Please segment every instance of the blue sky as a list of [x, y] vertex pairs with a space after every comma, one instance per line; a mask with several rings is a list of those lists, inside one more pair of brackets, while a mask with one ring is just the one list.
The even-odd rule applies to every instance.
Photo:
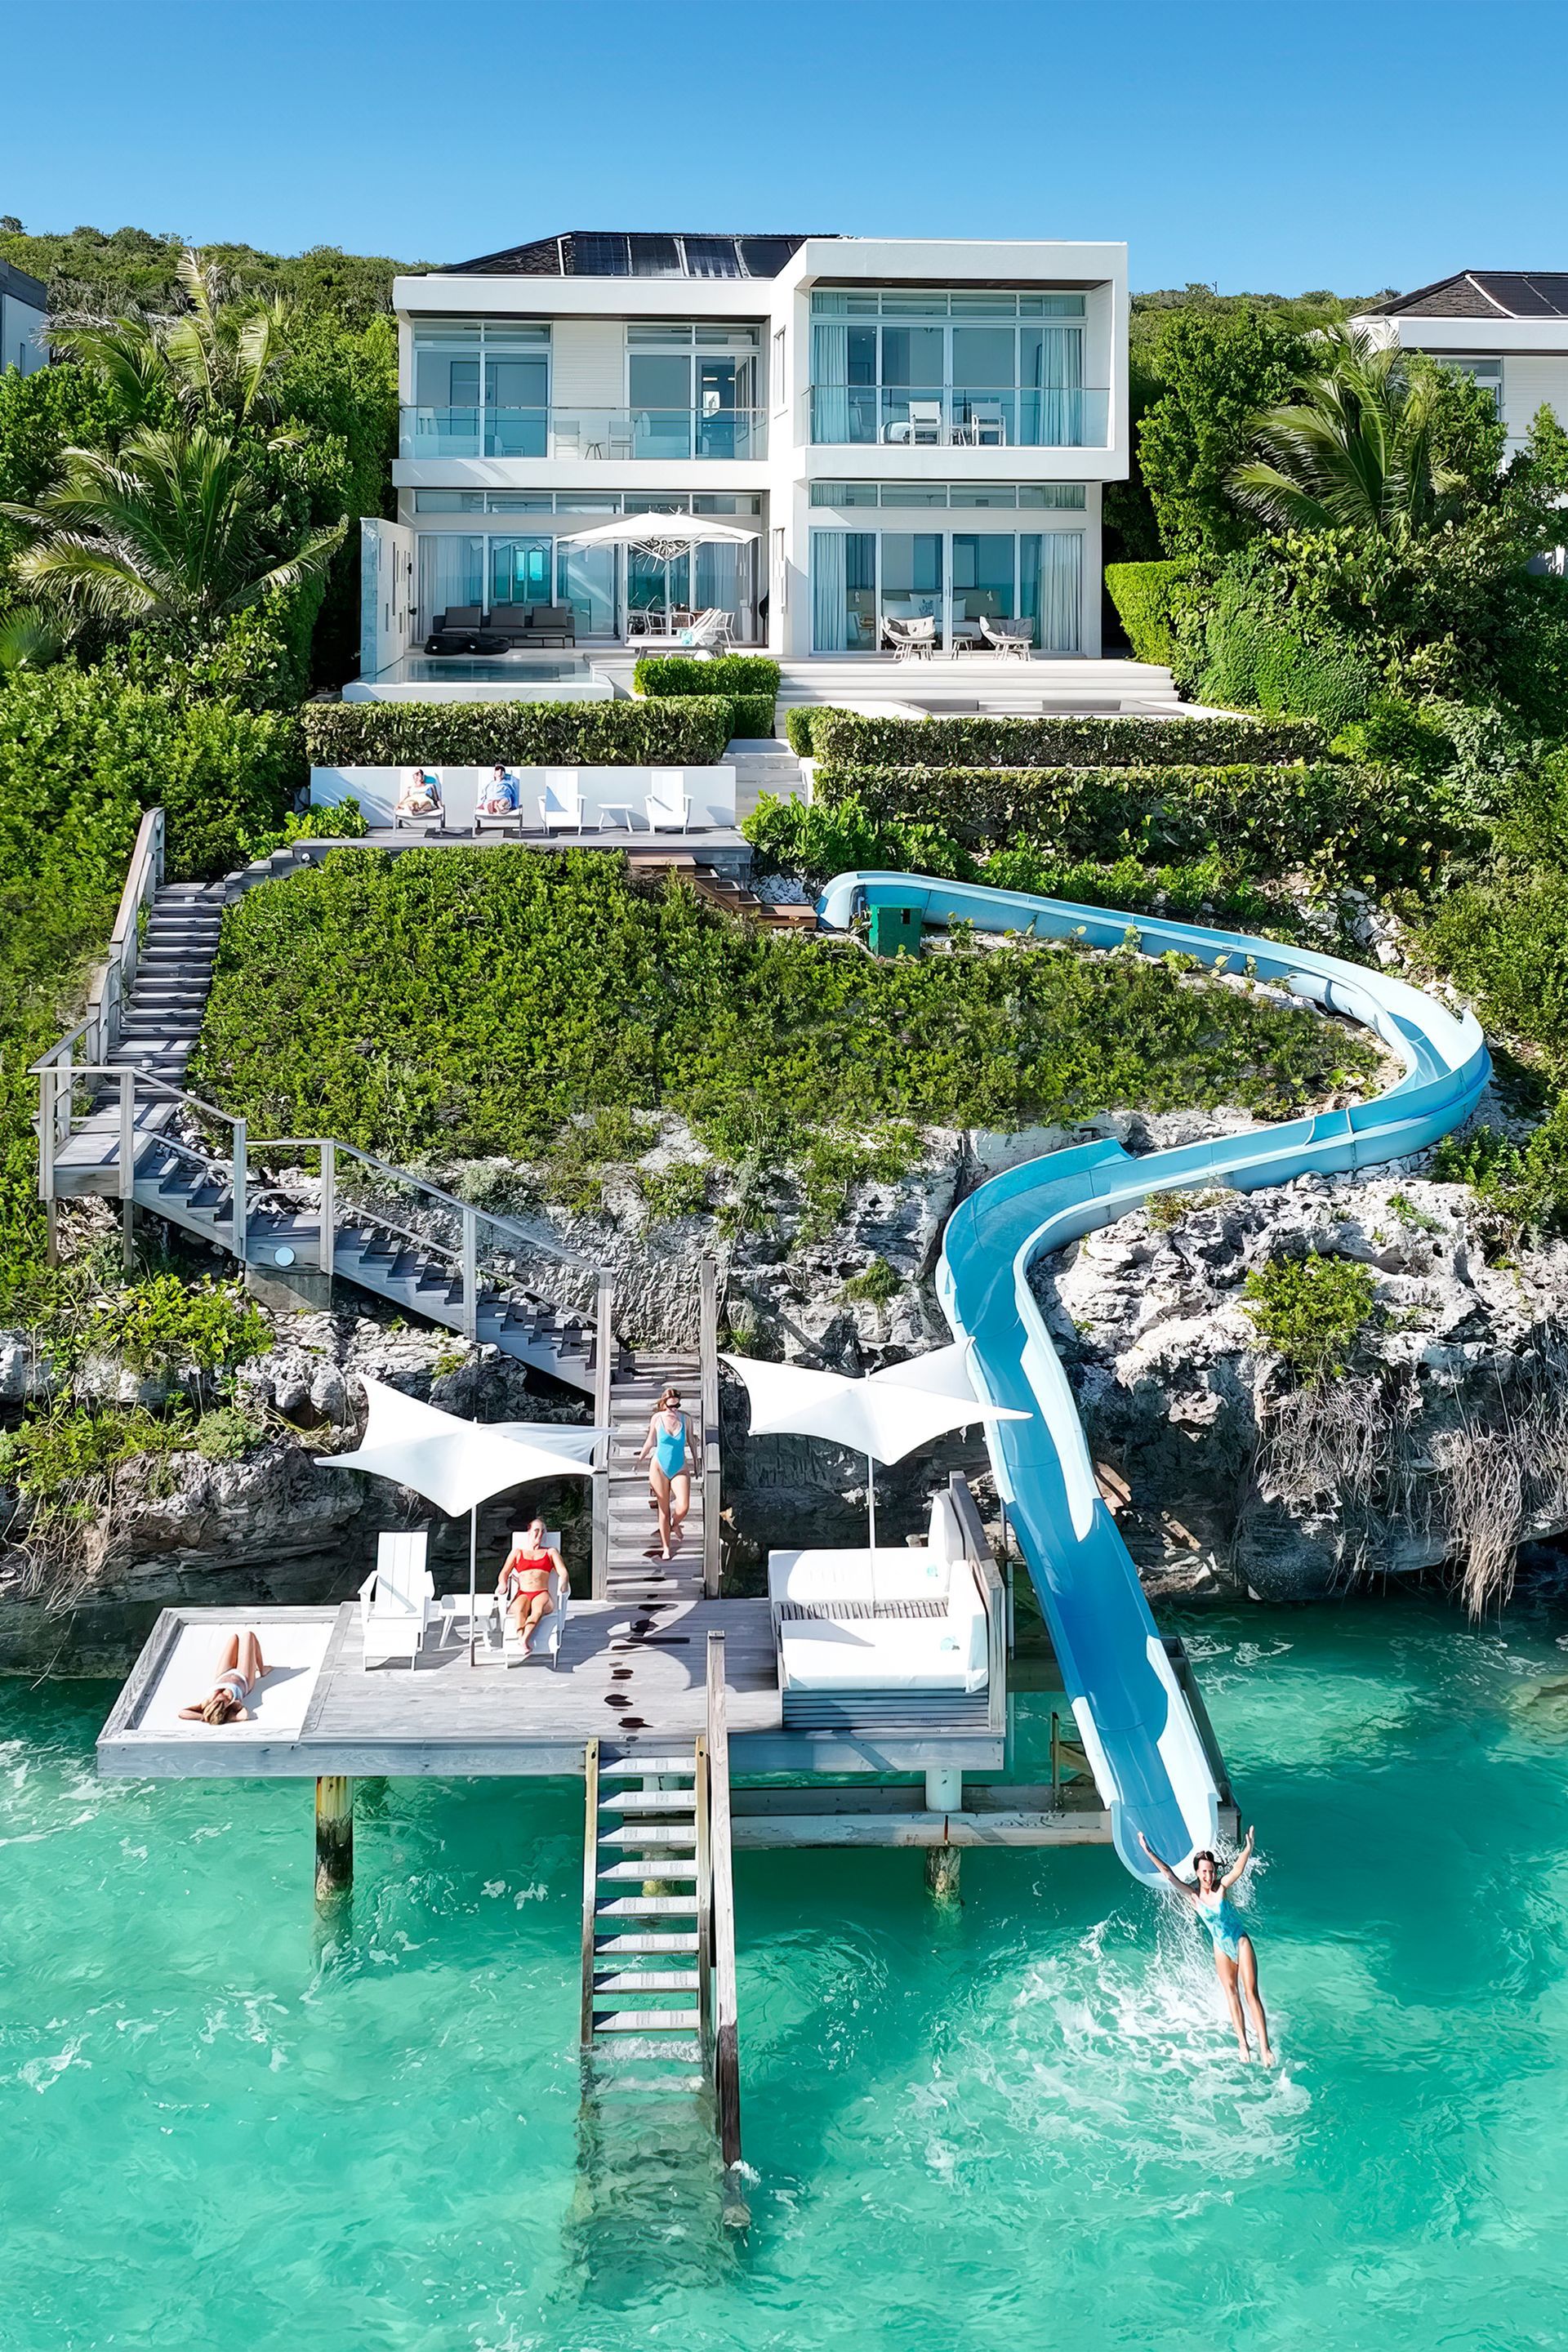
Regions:
[[1568, 268], [1568, 142], [1563, 136], [1568, 19], [1563, 1], [1323, 1], [1307, 10], [1193, 0], [1062, 7], [1053, 0], [786, 1], [784, 7], [572, 0], [547, 9], [510, 0], [79, 0], [13, 9], [5, 39], [5, 127], [0, 144], [0, 207], [34, 230], [125, 224], [290, 251], [321, 242], [411, 258], [456, 259], [566, 226], [637, 226], [1126, 238], [1135, 289], [1216, 280], [1222, 290], [1408, 288], [1465, 266]]

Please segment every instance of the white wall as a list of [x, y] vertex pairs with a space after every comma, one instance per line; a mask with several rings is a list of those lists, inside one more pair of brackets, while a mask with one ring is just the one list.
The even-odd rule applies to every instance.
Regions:
[[[646, 803], [658, 775], [690, 798], [692, 829], [733, 829], [735, 823], [735, 771], [732, 765], [663, 769], [624, 767], [531, 768], [509, 763], [509, 772], [521, 786], [524, 821], [532, 829], [541, 825], [540, 803], [547, 781], [574, 782], [582, 799], [585, 831], [596, 832], [605, 808], [629, 806], [634, 813], [634, 831], [640, 841], [650, 837]], [[396, 767], [313, 767], [311, 772], [310, 803], [312, 807], [331, 807], [353, 796], [372, 828], [392, 828], [395, 805], [409, 775], [409, 764]], [[494, 768], [443, 766], [426, 762], [441, 782], [448, 826], [471, 831], [481, 781], [489, 782]], [[624, 816], [616, 816], [606, 829], [627, 832]]]
[[622, 408], [626, 398], [626, 329], [623, 320], [574, 319], [555, 321], [552, 336], [551, 403], [554, 408]]
[[395, 662], [411, 644], [415, 624], [416, 584], [415, 573], [415, 531], [405, 525], [381, 519], [361, 519], [361, 677], [369, 678]]
[[25, 374], [37, 372], [48, 364], [47, 352], [37, 340], [45, 323], [45, 314], [0, 289], [0, 369], [13, 368]]

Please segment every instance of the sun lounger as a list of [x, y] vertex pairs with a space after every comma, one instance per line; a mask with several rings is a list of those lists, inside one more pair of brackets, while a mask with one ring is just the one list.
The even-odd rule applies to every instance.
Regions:
[[542, 821], [546, 833], [561, 830], [582, 832], [584, 825], [582, 796], [574, 773], [569, 771], [547, 771], [542, 803]]
[[652, 789], [647, 793], [646, 804], [650, 831], [669, 830], [686, 832], [690, 826], [691, 801], [683, 789], [683, 771], [654, 769]]

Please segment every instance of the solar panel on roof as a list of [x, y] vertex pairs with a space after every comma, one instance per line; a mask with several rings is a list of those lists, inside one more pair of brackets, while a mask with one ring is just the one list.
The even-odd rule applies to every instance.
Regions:
[[743, 236], [739, 240], [748, 274], [754, 278], [775, 278], [788, 266], [797, 247], [795, 241], [785, 236]]
[[627, 233], [591, 233], [576, 232], [570, 240], [573, 274], [597, 277], [624, 277], [631, 274]]
[[740, 277], [742, 273], [734, 236], [685, 236], [684, 240], [688, 277], [699, 278], [728, 278]]
[[632, 233], [629, 238], [631, 275], [638, 277], [679, 276], [682, 275], [679, 247], [674, 236], [646, 233]]

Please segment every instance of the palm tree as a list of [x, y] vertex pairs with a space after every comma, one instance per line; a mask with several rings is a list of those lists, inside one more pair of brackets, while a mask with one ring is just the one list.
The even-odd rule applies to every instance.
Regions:
[[[276, 424], [273, 387], [281, 364], [289, 353], [296, 312], [279, 298], [268, 301], [241, 297], [221, 268], [187, 247], [175, 266], [189, 307], [174, 320], [143, 317], [81, 318], [50, 323], [50, 342], [119, 391], [137, 423], [159, 422], [172, 405], [192, 423], [211, 423], [219, 415], [234, 425]], [[276, 437], [298, 440], [297, 433]]]
[[1258, 457], [1232, 469], [1226, 486], [1235, 499], [1277, 529], [1315, 530], [1348, 527], [1400, 541], [1432, 531], [1458, 514], [1465, 503], [1466, 478], [1441, 460], [1434, 446], [1444, 386], [1435, 369], [1412, 374], [1400, 350], [1375, 346], [1363, 331], [1331, 330], [1319, 339], [1325, 364], [1298, 383], [1295, 402], [1263, 412], [1250, 422]]
[[58, 618], [37, 606], [22, 605], [0, 614], [0, 677], [48, 667], [63, 657], [70, 633]]
[[30, 507], [0, 501], [0, 512], [33, 530], [37, 540], [12, 561], [12, 578], [39, 597], [108, 621], [138, 625], [164, 620], [189, 625], [219, 618], [255, 604], [269, 591], [288, 589], [323, 572], [345, 533], [346, 522], [309, 534], [287, 559], [268, 563], [262, 553], [268, 489], [246, 449], [199, 425], [137, 430], [114, 455], [71, 447], [63, 453], [65, 474]]

